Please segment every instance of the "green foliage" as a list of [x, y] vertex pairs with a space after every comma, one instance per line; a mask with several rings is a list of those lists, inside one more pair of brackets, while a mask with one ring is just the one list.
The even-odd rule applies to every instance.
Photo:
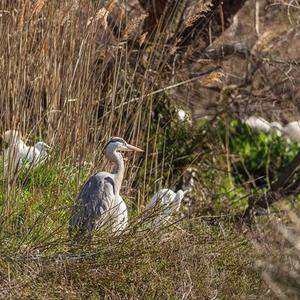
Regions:
[[230, 123], [229, 131], [230, 137], [229, 142], [230, 154], [232, 158], [232, 174], [237, 183], [242, 183], [251, 182], [252, 187], [260, 186], [258, 187], [268, 186], [269, 183], [275, 180], [279, 170], [282, 168], [294, 158], [299, 148], [297, 144], [288, 142], [286, 139], [275, 134], [270, 134], [256, 131], [243, 124], [235, 120]]
[[151, 135], [155, 137], [157, 141], [155, 146], [158, 151], [160, 160], [168, 158], [169, 161], [172, 160], [173, 169], [179, 168], [187, 165], [193, 161], [195, 153], [194, 152], [195, 142], [199, 134], [198, 130], [191, 126], [188, 120], [180, 120], [177, 113], [177, 109], [170, 103], [161, 101], [154, 110], [154, 118], [152, 118], [151, 131]]
[[[218, 297], [242, 298], [252, 292], [253, 288], [262, 284], [259, 274], [250, 269], [251, 263], [250, 257], [245, 261], [244, 256], [238, 254], [249, 250], [250, 244], [235, 228], [228, 228], [225, 221], [222, 226], [207, 224], [198, 220], [187, 220], [173, 228], [169, 228], [164, 232], [151, 231], [139, 221], [140, 226], [131, 226], [128, 233], [118, 237], [97, 235], [91, 246], [70, 251], [67, 235], [69, 209], [80, 186], [91, 170], [82, 170], [66, 165], [61, 165], [54, 160], [34, 169], [25, 168], [21, 170], [12, 194], [6, 194], [4, 181], [1, 187], [5, 201], [1, 205], [7, 206], [10, 198], [13, 215], [3, 214], [1, 219], [8, 218], [10, 222], [0, 228], [0, 243], [3, 245], [0, 250], [0, 280], [5, 283], [1, 289], [12, 297], [47, 298], [102, 298], [108, 294], [118, 298], [144, 298], [148, 299], [161, 298], [177, 299], [185, 293], [191, 293], [197, 298], [204, 296], [209, 299], [215, 294], [211, 291], [220, 290]], [[189, 132], [174, 122], [174, 132], [176, 143], [180, 144], [180, 138], [189, 138]], [[134, 222], [138, 217], [137, 212], [131, 209], [130, 217]], [[173, 149], [174, 153], [180, 153], [183, 149]], [[182, 141], [182, 147], [192, 149]], [[225, 229], [226, 239], [222, 237]], [[245, 265], [250, 267], [245, 271]], [[243, 278], [239, 277], [243, 271]], [[188, 157], [185, 162], [190, 162]], [[213, 288], [207, 287], [213, 284]], [[210, 266], [204, 268], [205, 264]], [[179, 128], [178, 133], [175, 128]]]
[[[52, 243], [53, 241], [64, 240], [67, 238], [67, 228], [69, 215], [71, 206], [80, 186], [84, 181], [89, 171], [84, 168], [80, 170], [67, 164], [63, 165], [55, 161], [47, 162], [33, 168], [28, 165], [24, 165], [19, 173], [15, 183], [9, 184], [6, 180], [2, 180], [0, 184], [0, 198], [1, 202], [0, 219], [4, 222], [0, 229], [0, 244], [6, 239], [6, 246], [12, 251], [20, 247], [32, 247], [37, 248], [46, 243]], [[11, 184], [10, 191], [7, 189]]]
[[[118, 237], [105, 236], [99, 231], [90, 247], [76, 249], [77, 253], [70, 251], [67, 235], [69, 210], [80, 187], [91, 172], [87, 169], [80, 170], [64, 161], [63, 165], [53, 160], [33, 169], [26, 167], [19, 174], [13, 193], [5, 193], [5, 181], [1, 187], [4, 210], [1, 218], [10, 221], [0, 228], [0, 242], [3, 246], [0, 250], [0, 264], [1, 282], [10, 282], [2, 288], [12, 296], [36, 298], [100, 298], [109, 295], [116, 298], [144, 298], [149, 299], [164, 298], [177, 299], [188, 293], [195, 298], [213, 298], [218, 290], [219, 299], [242, 299], [253, 293], [254, 289], [258, 287], [259, 293], [264, 295], [265, 291], [259, 274], [252, 269], [252, 262], [255, 257], [254, 251], [249, 251], [251, 244], [244, 235], [240, 235], [240, 228], [218, 218], [211, 225], [198, 219], [190, 219], [160, 232], [151, 232], [144, 224], [130, 227], [128, 233]], [[218, 126], [213, 127], [203, 121], [194, 126], [171, 117], [167, 126], [156, 122], [157, 141], [154, 145], [158, 151], [158, 161], [169, 161], [173, 177], [179, 176], [187, 166], [198, 166], [201, 177], [208, 185], [218, 189], [216, 182], [220, 180], [213, 165], [224, 159], [216, 157], [214, 161], [207, 158], [206, 153], [211, 154], [210, 144], [221, 134]], [[232, 182], [229, 177], [223, 176], [223, 191], [228, 198], [240, 199], [242, 189], [231, 189]], [[134, 221], [139, 217], [136, 210], [130, 207], [130, 219]]]
[[[149, 142], [149, 152], [157, 154], [156, 159], [159, 165], [160, 172], [158, 175], [160, 184], [164, 186], [166, 185], [171, 186], [175, 184], [181, 185], [181, 180], [183, 175], [189, 167], [195, 167], [200, 163], [199, 154], [209, 150], [206, 143], [203, 143], [209, 124], [203, 121], [191, 123], [188, 116], [182, 121], [178, 116], [177, 107], [167, 101], [160, 101], [155, 107], [151, 121], [150, 132], [151, 139], [153, 143]], [[153, 180], [147, 185], [151, 187], [152, 191], [155, 190], [154, 186], [158, 178], [153, 175], [153, 160], [149, 160], [146, 168], [141, 171], [144, 172], [148, 172], [146, 177]]]
[[36, 166], [31, 166], [28, 164], [23, 167], [22, 168], [18, 177], [18, 181], [25, 189], [30, 190], [38, 188], [51, 188], [51, 184], [52, 185], [58, 184], [59, 179], [60, 169], [59, 165], [55, 164], [50, 166], [49, 164], [45, 163]]

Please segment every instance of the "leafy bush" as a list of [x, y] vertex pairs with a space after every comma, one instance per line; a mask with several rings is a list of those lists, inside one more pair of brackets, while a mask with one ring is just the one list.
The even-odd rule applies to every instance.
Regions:
[[230, 123], [230, 140], [229, 144], [232, 166], [232, 174], [235, 179], [236, 183], [249, 183], [251, 187], [267, 187], [271, 182], [275, 180], [278, 171], [282, 168], [294, 158], [299, 148], [297, 144], [289, 142], [286, 139], [275, 134], [271, 134], [260, 132], [253, 130], [246, 125], [236, 120], [235, 120]]

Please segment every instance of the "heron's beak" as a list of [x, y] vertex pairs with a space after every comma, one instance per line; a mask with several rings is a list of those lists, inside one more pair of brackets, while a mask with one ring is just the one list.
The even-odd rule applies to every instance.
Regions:
[[139, 152], [143, 152], [145, 151], [141, 149], [132, 145], [128, 144], [127, 143], [127, 148], [128, 150], [126, 151], [134, 151]]

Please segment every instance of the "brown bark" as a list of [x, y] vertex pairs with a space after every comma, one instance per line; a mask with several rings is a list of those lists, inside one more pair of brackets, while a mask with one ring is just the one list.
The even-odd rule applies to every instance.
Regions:
[[[246, 1], [244, 0], [213, 0], [212, 5], [209, 11], [203, 15], [199, 16], [191, 25], [185, 28], [174, 37], [172, 39], [173, 41], [178, 40], [177, 45], [178, 52], [185, 52], [188, 46], [192, 45], [196, 40], [202, 39], [205, 43], [205, 48], [209, 46], [211, 39], [212, 41], [217, 38], [230, 26], [231, 22], [231, 18], [242, 8]], [[210, 37], [209, 29], [210, 29], [211, 35]]]

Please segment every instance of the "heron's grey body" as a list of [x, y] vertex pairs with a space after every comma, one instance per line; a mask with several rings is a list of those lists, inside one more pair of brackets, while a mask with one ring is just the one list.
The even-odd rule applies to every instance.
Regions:
[[155, 217], [154, 224], [155, 226], [163, 224], [169, 221], [174, 213], [179, 211], [181, 204], [185, 194], [188, 192], [186, 191], [179, 190], [175, 193], [170, 189], [162, 189], [154, 195], [149, 203], [147, 204], [146, 209], [149, 209], [157, 206], [161, 207], [161, 210], [156, 218]]
[[99, 172], [94, 175], [86, 182], [78, 196], [75, 204], [72, 209], [70, 221], [70, 237], [74, 239], [78, 239], [84, 234], [91, 235], [94, 230], [106, 224], [112, 225], [112, 231], [115, 232], [124, 230], [128, 224], [128, 215], [126, 203], [125, 203], [120, 195], [120, 190], [125, 170], [124, 161], [122, 155], [119, 151], [129, 151], [127, 150], [143, 151], [128, 144], [122, 138], [112, 138], [105, 147], [105, 155], [107, 159], [113, 163], [113, 168], [111, 173], [105, 172]]
[[[83, 187], [77, 199], [77, 201], [73, 208], [70, 224], [71, 228], [76, 227], [80, 233], [91, 232], [101, 226], [109, 223], [110, 222], [118, 222], [118, 215], [122, 213], [121, 209], [125, 206], [125, 210], [127, 213], [127, 208], [125, 203], [120, 196], [116, 194], [116, 190], [114, 174], [112, 174], [105, 172], [100, 172], [90, 177], [90, 178]], [[120, 224], [116, 224], [116, 227], [121, 228], [126, 228], [127, 222], [127, 218], [124, 218], [119, 221]], [[113, 226], [113, 231], [115, 227]]]

